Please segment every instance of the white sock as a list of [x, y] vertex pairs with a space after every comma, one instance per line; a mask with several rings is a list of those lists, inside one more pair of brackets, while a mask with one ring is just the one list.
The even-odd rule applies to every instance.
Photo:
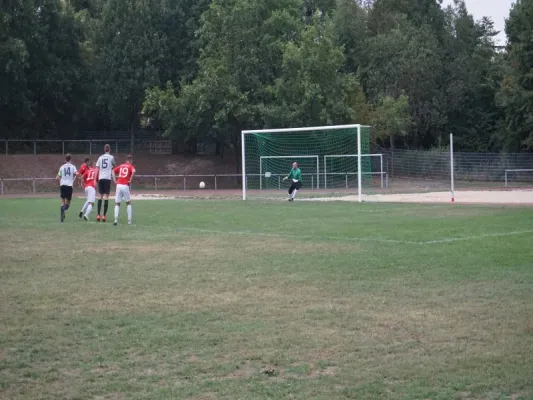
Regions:
[[290, 200], [291, 196], [291, 193], [288, 193], [288, 197]]
[[127, 204], [127, 208], [128, 222], [131, 223], [132, 221], [132, 207], [130, 203], [128, 206]]
[[115, 205], [114, 212], [114, 216], [115, 214], [114, 219], [116, 223], [118, 220], [120, 208], [118, 205]]
[[92, 211], [93, 206], [90, 203], [87, 207], [87, 212], [86, 210], [85, 216], [88, 217]]
[[292, 199], [294, 199], [295, 198], [298, 191], [299, 190], [295, 189], [292, 194]]
[[90, 202], [86, 201], [81, 210], [82, 213], [85, 212], [89, 204], [89, 203]]

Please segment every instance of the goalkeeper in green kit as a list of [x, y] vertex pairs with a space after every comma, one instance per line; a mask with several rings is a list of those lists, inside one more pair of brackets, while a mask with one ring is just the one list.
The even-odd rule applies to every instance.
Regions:
[[291, 185], [288, 191], [288, 201], [293, 201], [297, 193], [301, 187], [302, 176], [299, 168], [297, 162], [292, 163], [292, 168], [288, 175], [282, 180], [285, 181], [289, 179], [293, 179]]

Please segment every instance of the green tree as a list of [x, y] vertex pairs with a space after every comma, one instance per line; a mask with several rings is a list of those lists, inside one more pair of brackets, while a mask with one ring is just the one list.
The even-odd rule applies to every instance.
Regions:
[[485, 151], [495, 149], [496, 144], [493, 139], [501, 129], [502, 109], [496, 105], [496, 96], [499, 84], [500, 75], [497, 55], [494, 50], [493, 38], [496, 33], [490, 20], [484, 19], [476, 22], [468, 12], [464, 0], [456, 0], [454, 6], [446, 9], [448, 38], [444, 43], [446, 51], [444, 81], [443, 88], [446, 89], [448, 116], [448, 130], [454, 133], [456, 148], [460, 150], [477, 151]]
[[56, 137], [71, 135], [76, 126], [84, 96], [80, 82], [83, 75], [83, 63], [79, 44], [80, 28], [76, 22], [72, 9], [59, 0], [26, 0], [9, 2], [0, 9], [0, 68], [2, 75], [0, 86], [0, 125], [5, 134], [17, 136], [45, 137], [49, 135]]
[[336, 45], [335, 40], [333, 20], [329, 17], [323, 18], [315, 14], [312, 24], [306, 25], [298, 40], [284, 44], [283, 62], [281, 73], [272, 89], [275, 101], [266, 106], [263, 114], [267, 125], [288, 127], [338, 124], [357, 121], [356, 109], [361, 108], [360, 102], [365, 100], [357, 95], [363, 92], [354, 74], [342, 72], [345, 63], [345, 59], [342, 47]]
[[356, 73], [363, 63], [362, 55], [364, 54], [364, 49], [367, 36], [367, 10], [353, 0], [337, 0], [336, 8], [333, 14], [333, 23], [335, 31], [336, 43], [342, 46], [344, 51], [346, 62], [345, 70]]
[[[240, 148], [240, 132], [245, 127], [257, 127], [263, 124], [260, 111], [263, 105], [273, 98], [268, 89], [274, 82], [281, 70], [283, 53], [281, 44], [295, 39], [303, 23], [299, 20], [303, 4], [298, 0], [214, 0], [207, 11], [203, 13], [198, 34], [198, 44], [202, 50], [198, 63], [198, 72], [192, 83], [172, 82], [172, 88], [180, 88], [174, 102], [175, 113], [160, 114], [155, 110], [159, 103], [156, 99], [163, 92], [157, 88], [148, 93], [152, 101], [144, 107], [149, 112], [165, 118], [164, 124], [168, 134], [176, 138], [184, 135], [191, 140], [203, 138], [207, 131], [215, 131], [215, 138], [223, 146], [230, 146], [234, 151], [237, 161]], [[166, 92], [168, 98], [172, 97]]]
[[107, 0], [103, 7], [101, 17], [97, 22], [94, 40], [94, 61], [96, 68], [95, 75], [98, 105], [104, 108], [114, 127], [130, 130], [133, 150], [135, 133], [140, 121], [140, 113], [146, 89], [161, 85], [168, 65], [169, 47], [168, 38], [162, 26], [166, 13], [170, 11], [169, 4], [166, 0]]
[[371, 102], [378, 103], [380, 96], [389, 96], [397, 98], [404, 93], [409, 99], [409, 109], [413, 119], [413, 124], [410, 134], [405, 137], [405, 142], [415, 147], [431, 146], [435, 141], [436, 133], [443, 131], [446, 123], [446, 98], [440, 87], [443, 75], [442, 56], [442, 49], [429, 27], [423, 26], [416, 28], [406, 21], [402, 21], [399, 28], [392, 29], [387, 33], [371, 37], [367, 42], [365, 49], [365, 65], [362, 69], [363, 83], [367, 94]]
[[374, 138], [381, 140], [389, 139], [390, 148], [394, 150], [395, 144], [395, 138], [399, 136], [407, 136], [412, 125], [412, 118], [409, 109], [409, 98], [405, 95], [401, 95], [397, 98], [382, 94], [379, 98], [374, 111], [372, 120], [373, 134]]
[[522, 148], [533, 149], [533, 17], [533, 0], [517, 0], [512, 7], [509, 18], [506, 22], [506, 32], [508, 40], [508, 53], [509, 67], [502, 84], [502, 91], [500, 97], [505, 110], [507, 128], [509, 132], [505, 145], [511, 150], [517, 150]]

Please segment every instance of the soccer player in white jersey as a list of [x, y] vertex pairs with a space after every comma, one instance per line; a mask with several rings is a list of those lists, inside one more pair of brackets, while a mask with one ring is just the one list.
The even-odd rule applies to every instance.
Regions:
[[62, 165], [57, 174], [56, 181], [60, 181], [61, 212], [60, 211], [61, 218], [59, 219], [63, 222], [65, 218], [65, 211], [69, 208], [72, 197], [73, 190], [73, 186], [75, 179], [78, 174], [76, 167], [71, 163], [71, 154], [66, 154], [65, 159], [66, 163]]
[[[109, 197], [111, 187], [112, 171], [115, 165], [116, 165], [114, 157], [110, 154], [111, 148], [109, 144], [104, 145], [104, 154], [100, 156], [96, 164], [96, 168], [98, 169], [98, 173], [95, 179], [95, 185], [98, 189], [99, 196], [97, 208], [97, 216], [95, 220], [105, 222], [108, 209]], [[102, 198], [104, 201], [104, 212], [102, 216], [101, 214]]]

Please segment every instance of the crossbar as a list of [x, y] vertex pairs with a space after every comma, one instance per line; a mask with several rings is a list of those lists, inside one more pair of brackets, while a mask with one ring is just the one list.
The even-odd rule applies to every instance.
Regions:
[[241, 134], [247, 134], [268, 133], [281, 133], [296, 132], [317, 131], [321, 131], [341, 129], [346, 129], [364, 127], [369, 127], [371, 126], [356, 124], [352, 124], [350, 125], [338, 125], [328, 126], [312, 127], [290, 128], [272, 129], [250, 130], [243, 130]]

